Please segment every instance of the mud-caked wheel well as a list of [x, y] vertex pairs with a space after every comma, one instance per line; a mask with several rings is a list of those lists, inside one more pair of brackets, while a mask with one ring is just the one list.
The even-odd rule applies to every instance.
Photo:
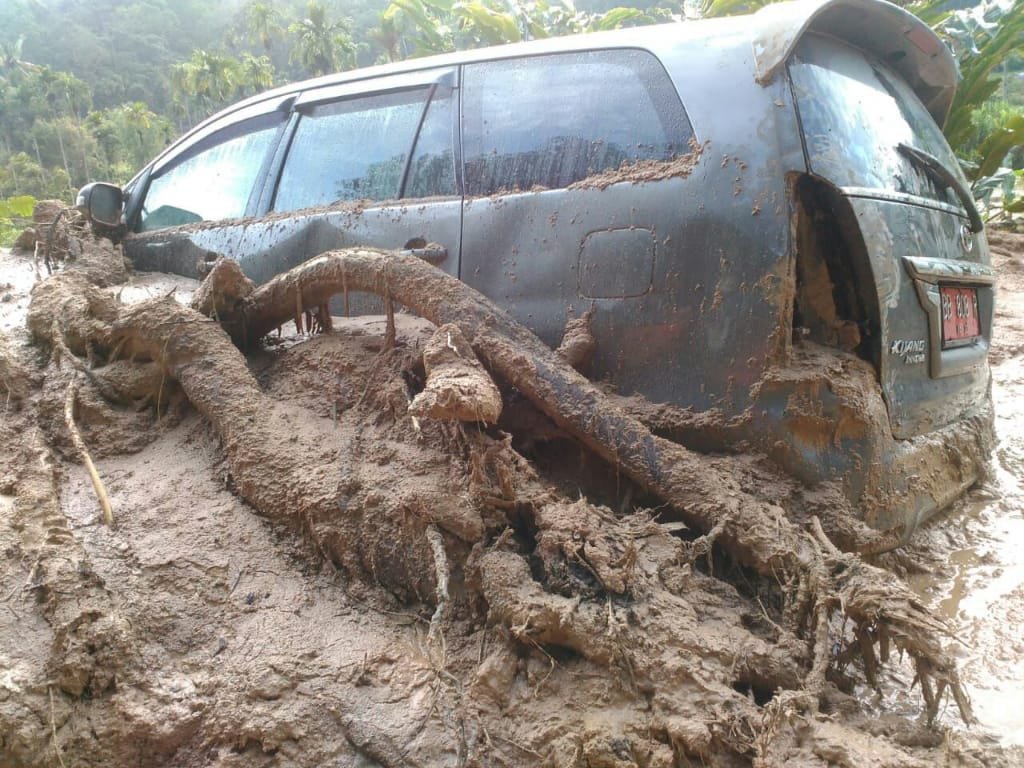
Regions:
[[792, 324], [795, 343], [805, 339], [853, 353], [879, 367], [879, 315], [867, 251], [851, 206], [839, 190], [824, 180], [809, 174], [798, 174], [791, 178], [792, 220], [796, 286]]

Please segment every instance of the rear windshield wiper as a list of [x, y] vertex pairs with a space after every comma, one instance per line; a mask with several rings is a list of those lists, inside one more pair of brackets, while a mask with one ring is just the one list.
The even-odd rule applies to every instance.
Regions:
[[897, 150], [944, 187], [951, 189], [956, 193], [970, 220], [970, 229], [972, 233], [980, 233], [983, 229], [984, 225], [971, 193], [949, 169], [945, 167], [939, 159], [929, 153], [904, 143], [898, 143]]

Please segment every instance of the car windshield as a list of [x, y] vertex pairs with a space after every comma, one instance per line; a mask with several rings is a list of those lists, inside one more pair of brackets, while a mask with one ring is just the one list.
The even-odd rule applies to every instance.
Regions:
[[959, 206], [958, 196], [904, 150], [900, 151], [900, 145], [916, 148], [934, 157], [962, 184], [966, 184], [955, 158], [935, 121], [902, 78], [876, 62], [871, 62], [860, 52], [832, 39], [807, 36], [801, 43], [788, 67], [798, 107], [812, 172], [828, 179], [839, 186], [905, 193]]

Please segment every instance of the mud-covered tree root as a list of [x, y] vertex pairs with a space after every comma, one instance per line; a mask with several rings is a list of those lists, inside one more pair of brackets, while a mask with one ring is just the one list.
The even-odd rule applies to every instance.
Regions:
[[[657, 436], [615, 404], [535, 336], [478, 292], [421, 260], [399, 254], [355, 249], [325, 253], [279, 276], [247, 295], [241, 303], [246, 338], [251, 344], [294, 316], [296, 306], [319, 307], [343, 291], [365, 291], [391, 297], [437, 325], [457, 323], [490, 372], [519, 390], [560, 427], [642, 487], [668, 502], [689, 522], [706, 531], [720, 527], [719, 543], [739, 561], [766, 577], [782, 579], [792, 587], [792, 603], [788, 612], [792, 629], [818, 638], [817, 655], [827, 653], [815, 616], [838, 609], [856, 624], [856, 644], [868, 669], [875, 663], [875, 645], [884, 650], [889, 642], [915, 659], [927, 700], [932, 682], [951, 691], [965, 721], [971, 722], [972, 713], [951, 659], [944, 653], [937, 636], [945, 630], [906, 587], [885, 572], [853, 558], [827, 558], [811, 534], [796, 527], [781, 508], [749, 495], [732, 476], [728, 459], [710, 460]], [[857, 578], [848, 577], [854, 564]]]
[[[684, 656], [672, 662], [678, 680], [685, 682], [699, 666], [718, 699], [730, 701], [731, 717], [750, 724], [758, 720], [757, 708], [734, 685], [770, 689], [799, 686], [807, 650], [794, 636], [784, 633], [770, 641], [741, 626], [738, 611], [709, 626], [702, 625], [693, 606], [712, 601], [698, 585], [695, 595], [666, 595], [660, 585], [664, 568], [682, 570], [677, 562], [683, 543], [649, 521], [637, 531], [613, 524], [615, 518], [591, 519], [596, 513], [587, 503], [565, 506], [551, 504], [551, 491], [531, 481], [524, 461], [517, 465], [506, 442], [478, 435], [486, 448], [468, 466], [469, 484], [486, 488], [473, 505], [453, 494], [443, 465], [417, 478], [415, 495], [391, 495], [389, 487], [402, 484], [409, 464], [391, 459], [388, 472], [375, 471], [373, 488], [361, 489], [350, 479], [364, 460], [360, 444], [341, 443], [329, 420], [305, 420], [301, 434], [279, 427], [300, 415], [261, 391], [238, 350], [216, 323], [168, 298], [121, 309], [117, 320], [102, 333], [106, 344], [124, 356], [156, 361], [169, 377], [178, 381], [194, 406], [206, 416], [221, 439], [236, 491], [268, 518], [304, 525], [324, 555], [351, 574], [438, 604], [437, 622], [432, 622], [430, 640], [444, 648], [445, 587], [441, 576], [452, 569], [465, 573], [472, 547], [486, 541], [477, 505], [516, 504], [532, 511], [541, 530], [547, 574], [539, 583], [530, 576], [523, 554], [502, 547], [471, 567], [483, 574], [483, 598], [492, 600], [490, 619], [529, 647], [561, 645], [602, 666], [618, 666], [637, 685], [651, 686], [663, 675], [661, 656], [681, 651]], [[607, 600], [577, 600], [545, 593], [544, 583], [560, 583], [563, 590], [578, 591], [578, 585], [565, 583], [565, 558], [590, 568]], [[365, 556], [377, 539], [356, 524], [364, 515], [375, 531], [389, 531], [390, 561], [403, 560], [406, 569], [389, 573], [388, 557]], [[650, 604], [655, 610], [645, 622], [643, 645], [658, 651], [650, 661], [636, 651], [636, 636], [625, 617]], [[653, 572], [634, 573], [633, 561], [639, 548], [656, 544], [663, 550], [661, 559], [647, 561]], [[727, 728], [716, 739], [717, 749], [746, 750], [750, 746], [732, 741]], [[685, 632], [677, 622], [671, 631], [657, 615], [687, 616]], [[648, 542], [612, 552], [619, 538], [630, 541], [637, 534]], [[524, 573], [529, 580], [511, 586], [504, 576]], [[495, 475], [493, 492], [486, 493], [490, 473]], [[514, 465], [499, 466], [506, 451]], [[500, 563], [522, 564], [522, 568], [509, 570]], [[569, 554], [558, 542], [573, 542]], [[368, 745], [378, 752], [385, 740]], [[435, 479], [436, 493], [424, 493]], [[424, 449], [400, 448], [421, 455]]]
[[[670, 503], [690, 524], [717, 534], [719, 544], [764, 576], [783, 579], [791, 590], [788, 626], [815, 647], [807, 655], [786, 650], [793, 658], [815, 658], [807, 684], [814, 691], [828, 653], [827, 618], [836, 610], [853, 619], [857, 629], [853, 645], [869, 666], [889, 641], [916, 660], [928, 699], [944, 686], [951, 689], [969, 717], [955, 674], [937, 641], [942, 627], [889, 575], [851, 559], [827, 556], [811, 535], [792, 525], [782, 509], [749, 495], [730, 475], [729, 459], [709, 459], [656, 436], [617, 407], [532, 334], [467, 286], [414, 258], [364, 249], [323, 254], [220, 309], [219, 319], [239, 343], [251, 343], [310, 307], [321, 307], [336, 293], [356, 289], [394, 298], [436, 324], [456, 323], [492, 374], [519, 389], [562, 428], [636, 482]], [[288, 419], [287, 408], [272, 407], [246, 367], [245, 360], [216, 323], [167, 298], [117, 310], [112, 322], [92, 316], [84, 305], [80, 325], [69, 319], [69, 336], [80, 335], [85, 349], [93, 338], [121, 356], [155, 361], [168, 377], [179, 381], [192, 404], [208, 418], [223, 442], [237, 491], [264, 513], [303, 522], [332, 559], [356, 572], [365, 567], [366, 554], [350, 551], [360, 537], [336, 530], [357, 489], [346, 481], [349, 457], [332, 449], [329, 428], [314, 427], [290, 440], [269, 427], [268, 418]], [[412, 528], [405, 572], [385, 584], [405, 587], [429, 603], [435, 594], [434, 560], [426, 533], [430, 523], [445, 531], [450, 558], [461, 563], [484, 533], [478, 512], [444, 502], [441, 489], [431, 497], [401, 502]], [[592, 632], [567, 632], [536, 618], [533, 631], [555, 643], [560, 639], [596, 661], [609, 657]], [[497, 616], [513, 623], [525, 617], [511, 595], [499, 589], [498, 569], [484, 567]], [[776, 671], [767, 677], [769, 686], [795, 687], [800, 681], [791, 664], [763, 664]], [[380, 515], [373, 522], [386, 525], [389, 516]], [[855, 570], [857, 579], [838, 578]], [[611, 628], [613, 615], [600, 619]]]

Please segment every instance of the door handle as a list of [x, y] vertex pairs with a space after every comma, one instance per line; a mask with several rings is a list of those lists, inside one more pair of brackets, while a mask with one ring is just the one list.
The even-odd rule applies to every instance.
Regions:
[[446, 248], [440, 245], [434, 244], [430, 244], [421, 248], [412, 248], [403, 250], [402, 253], [419, 258], [431, 264], [438, 264], [444, 261], [448, 256], [448, 252]]

